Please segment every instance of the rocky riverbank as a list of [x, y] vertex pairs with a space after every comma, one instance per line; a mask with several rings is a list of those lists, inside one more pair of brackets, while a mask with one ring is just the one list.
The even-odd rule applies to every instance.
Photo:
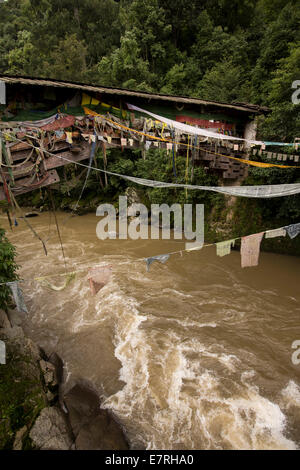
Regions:
[[114, 417], [109, 411], [101, 409], [101, 402], [98, 394], [91, 384], [83, 379], [71, 384], [65, 384], [63, 362], [57, 354], [53, 353], [48, 357], [43, 350], [24, 334], [22, 327], [22, 315], [15, 310], [0, 311], [0, 340], [5, 343], [6, 351], [6, 364], [0, 364], [0, 449], [27, 450], [32, 449], [55, 450], [125, 450], [129, 448], [123, 430]]

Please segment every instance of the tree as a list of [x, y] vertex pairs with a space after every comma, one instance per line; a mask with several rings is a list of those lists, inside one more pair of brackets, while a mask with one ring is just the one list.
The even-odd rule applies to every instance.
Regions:
[[196, 95], [204, 99], [230, 103], [236, 100], [243, 101], [247, 101], [247, 88], [246, 84], [247, 78], [242, 67], [239, 65], [235, 65], [230, 58], [219, 63], [207, 71], [203, 78], [199, 83], [196, 91]]
[[0, 227], [0, 267], [1, 265], [0, 274], [0, 308], [6, 310], [8, 307], [11, 300], [11, 293], [9, 288], [5, 285], [1, 285], [1, 283], [10, 282], [18, 279], [17, 272], [18, 266], [15, 261], [16, 251], [14, 246], [10, 243], [5, 234], [5, 230]]
[[271, 75], [277, 67], [280, 60], [288, 56], [289, 52], [289, 44], [298, 41], [300, 38], [299, 24], [300, 20], [300, 13], [299, 9], [295, 9], [291, 0], [280, 12], [277, 18], [268, 24], [263, 38], [260, 45], [260, 56], [253, 71], [252, 78], [252, 101], [258, 103], [267, 103], [270, 85]]
[[295, 137], [300, 137], [300, 104], [294, 104], [292, 101], [292, 94], [293, 92], [292, 85], [294, 81], [299, 80], [300, 74], [300, 40], [299, 42], [290, 44], [290, 52], [288, 57], [281, 59], [278, 63], [278, 67], [274, 72], [270, 81], [268, 101], [267, 102], [272, 109], [272, 113], [265, 119], [260, 128], [262, 135], [272, 140], [286, 141], [293, 142]]
[[73, 81], [83, 81], [86, 73], [86, 64], [87, 48], [84, 42], [77, 39], [76, 35], [73, 34], [60, 41], [59, 43], [50, 54], [48, 59], [44, 61], [43, 66], [42, 76]]
[[151, 90], [151, 84], [154, 77], [149, 70], [149, 63], [141, 58], [141, 49], [137, 40], [133, 32], [128, 30], [121, 39], [121, 46], [117, 49], [108, 57], [104, 57], [100, 62], [98, 66], [99, 79], [102, 84], [107, 85], [111, 85], [127, 87], [131, 87], [137, 89]]

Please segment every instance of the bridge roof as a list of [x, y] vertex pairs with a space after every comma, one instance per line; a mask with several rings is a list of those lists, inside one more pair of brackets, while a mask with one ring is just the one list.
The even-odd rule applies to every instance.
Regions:
[[220, 108], [225, 112], [227, 110], [231, 110], [254, 114], [261, 114], [269, 112], [269, 108], [247, 103], [233, 102], [235, 103], [226, 103], [201, 99], [197, 98], [184, 96], [166, 95], [158, 93], [154, 93], [130, 90], [121, 88], [117, 88], [98, 85], [85, 84], [52, 79], [26, 77], [20, 76], [0, 75], [0, 81], [4, 82], [7, 84], [17, 84], [35, 86], [51, 87], [66, 88], [109, 95], [118, 95], [127, 99], [134, 98], [139, 98], [146, 99], [150, 102], [152, 100], [164, 102], [172, 102], [193, 105], [199, 105]]

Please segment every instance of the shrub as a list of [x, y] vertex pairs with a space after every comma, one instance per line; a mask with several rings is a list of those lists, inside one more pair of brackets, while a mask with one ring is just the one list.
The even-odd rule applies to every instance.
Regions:
[[17, 271], [18, 267], [15, 261], [16, 251], [15, 247], [10, 243], [5, 234], [5, 230], [0, 227], [0, 308], [6, 310], [10, 304], [11, 298], [11, 293], [9, 288], [5, 285], [1, 285], [1, 283], [13, 281], [18, 279]]

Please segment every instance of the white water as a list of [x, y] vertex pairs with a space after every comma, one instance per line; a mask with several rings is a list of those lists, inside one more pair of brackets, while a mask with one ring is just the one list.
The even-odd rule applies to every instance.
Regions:
[[[63, 231], [63, 238], [70, 271], [76, 265], [113, 264], [113, 275], [110, 281], [95, 297], [91, 296], [85, 272], [79, 273], [74, 281], [62, 292], [54, 292], [34, 281], [23, 284], [23, 291], [31, 314], [26, 324], [27, 332], [48, 352], [56, 351], [64, 358], [67, 380], [82, 376], [94, 382], [102, 397], [104, 407], [112, 410], [122, 423], [133, 448], [162, 449], [295, 449], [300, 446], [300, 368], [291, 363], [291, 343], [300, 338], [299, 258], [261, 253], [260, 267], [241, 270], [237, 251], [225, 258], [217, 258], [213, 248], [172, 258], [164, 265], [154, 263], [147, 274], [144, 262], [133, 261], [137, 258], [172, 251], [180, 246], [176, 242], [146, 241], [141, 242], [119, 241], [100, 242], [95, 236], [96, 218], [91, 215], [73, 219]], [[9, 238], [18, 246], [22, 277], [27, 279], [63, 270], [62, 257], [55, 237], [48, 246], [49, 256], [45, 257], [39, 245], [21, 225]], [[47, 235], [48, 227], [47, 213], [32, 221], [41, 234]], [[63, 277], [51, 280], [55, 284], [62, 285]]]

